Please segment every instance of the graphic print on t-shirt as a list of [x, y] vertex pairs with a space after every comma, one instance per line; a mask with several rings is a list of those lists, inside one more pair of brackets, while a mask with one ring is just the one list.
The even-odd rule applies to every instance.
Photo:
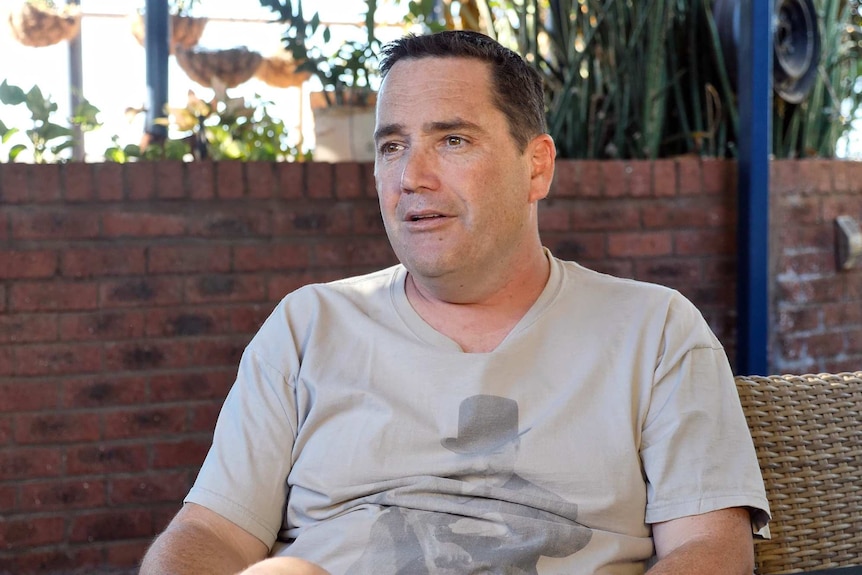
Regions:
[[490, 395], [474, 395], [462, 401], [459, 408], [457, 436], [441, 439], [441, 445], [461, 459], [459, 474], [445, 478], [425, 478], [423, 488], [389, 490], [364, 500], [386, 507], [372, 526], [369, 541], [358, 561], [348, 570], [347, 575], [377, 574], [384, 575], [463, 575], [474, 573], [501, 575], [536, 574], [539, 557], [566, 557], [584, 548], [591, 538], [591, 530], [577, 522], [578, 506], [514, 473], [522, 437], [529, 429], [519, 430], [518, 403], [511, 399]]

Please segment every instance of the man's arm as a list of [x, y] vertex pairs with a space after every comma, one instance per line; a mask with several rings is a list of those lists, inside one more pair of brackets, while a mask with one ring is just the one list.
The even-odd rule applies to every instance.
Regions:
[[186, 503], [164, 531], [154, 542], [145, 556], [140, 571], [140, 575], [198, 575], [202, 573], [214, 575], [232, 575], [265, 558], [269, 551], [264, 543], [240, 527], [207, 508], [191, 503]]
[[743, 508], [729, 508], [699, 515], [681, 518], [653, 525], [653, 535], [658, 561], [648, 575], [711, 575], [717, 573], [732, 575], [752, 575], [754, 564], [753, 539], [749, 512]]

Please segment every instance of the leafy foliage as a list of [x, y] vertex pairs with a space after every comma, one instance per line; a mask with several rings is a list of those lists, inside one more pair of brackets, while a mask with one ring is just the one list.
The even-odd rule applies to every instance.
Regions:
[[[30, 111], [32, 126], [24, 132], [29, 144], [21, 143], [13, 143], [9, 150], [9, 161], [15, 161], [25, 150], [30, 150], [35, 163], [45, 163], [49, 161], [62, 161], [60, 154], [74, 144], [74, 133], [72, 128], [56, 123], [53, 118], [59, 107], [35, 85], [27, 92], [17, 86], [8, 84], [5, 79], [0, 86], [0, 103], [10, 106], [24, 105]], [[92, 130], [101, 125], [97, 118], [99, 110], [83, 98], [81, 103], [68, 121], [71, 125], [80, 127], [82, 131]], [[20, 133], [20, 129], [7, 127], [5, 123], [0, 122], [0, 143], [4, 144], [11, 143], [13, 138]]]

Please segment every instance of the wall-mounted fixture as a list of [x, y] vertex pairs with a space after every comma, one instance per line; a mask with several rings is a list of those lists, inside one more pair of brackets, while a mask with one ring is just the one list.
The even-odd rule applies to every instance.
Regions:
[[837, 261], [839, 269], [847, 270], [862, 265], [862, 231], [857, 221], [852, 217], [848, 215], [842, 215], [835, 218], [836, 240], [836, 249]]

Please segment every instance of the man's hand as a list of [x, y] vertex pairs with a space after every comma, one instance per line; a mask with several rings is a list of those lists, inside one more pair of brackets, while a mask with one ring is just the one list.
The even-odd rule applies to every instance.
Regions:
[[712, 575], [719, 573], [730, 575], [751, 575], [754, 568], [753, 542], [749, 512], [743, 508], [729, 508], [699, 515], [691, 516], [653, 525], [653, 535], [658, 561], [648, 575]]
[[204, 573], [211, 575], [232, 575], [265, 558], [269, 550], [263, 542], [235, 524], [205, 507], [187, 503], [173, 519], [167, 528], [155, 541], [144, 558], [139, 575], [161, 575], [168, 573], [175, 575], [197, 575]]

